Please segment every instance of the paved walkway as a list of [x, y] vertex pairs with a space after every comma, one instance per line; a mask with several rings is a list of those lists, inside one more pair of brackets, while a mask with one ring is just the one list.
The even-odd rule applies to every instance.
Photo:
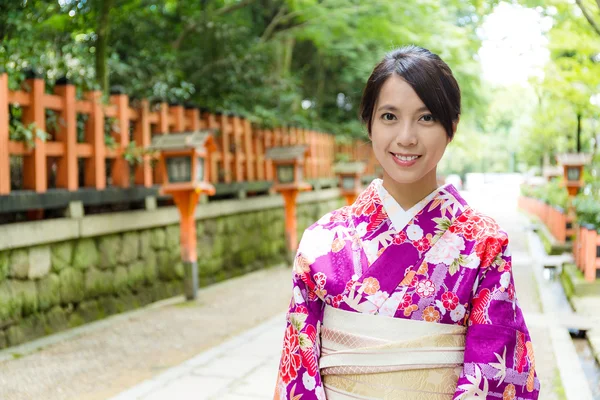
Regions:
[[[52, 345], [16, 360], [0, 361], [0, 400], [38, 399], [184, 400], [220, 399], [266, 399], [272, 396], [282, 342], [285, 310], [290, 296], [290, 269], [278, 268], [256, 273], [200, 291], [200, 302], [191, 304], [170, 304], [104, 321], [101, 327]], [[495, 217], [511, 237], [517, 294], [533, 338], [537, 367], [543, 389], [540, 400], [588, 400], [577, 373], [573, 344], [564, 335], [567, 331], [557, 323], [555, 315], [544, 310], [552, 306], [543, 301], [553, 297], [549, 286], [538, 284], [540, 266], [529, 252], [525, 218], [516, 212], [516, 191], [487, 188], [476, 193], [466, 193], [465, 197], [477, 208]], [[565, 388], [577, 387], [565, 393]]]

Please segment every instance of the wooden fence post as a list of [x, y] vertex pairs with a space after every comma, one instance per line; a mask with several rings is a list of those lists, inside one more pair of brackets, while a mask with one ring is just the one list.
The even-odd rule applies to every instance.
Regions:
[[8, 88], [8, 76], [5, 72], [0, 75], [0, 195], [8, 195], [10, 192], [10, 155], [8, 150], [9, 138], [9, 117]]
[[[139, 117], [135, 126], [134, 139], [137, 144], [145, 148], [151, 144], [151, 137], [149, 115], [149, 102], [145, 99], [140, 102], [140, 106], [138, 110]], [[136, 185], [142, 185], [146, 187], [152, 186], [152, 170], [150, 156], [144, 156], [144, 161], [142, 165], [137, 166], [135, 173], [135, 181]]]
[[[45, 141], [35, 138], [35, 146], [30, 155], [24, 156], [23, 169], [23, 185], [25, 189], [34, 190], [39, 193], [47, 191], [47, 171]], [[40, 78], [27, 79], [26, 83], [31, 89], [29, 106], [25, 108], [23, 115], [23, 122], [26, 126], [34, 122], [35, 128], [45, 132], [46, 128], [44, 101], [45, 81]]]
[[253, 139], [253, 132], [252, 127], [248, 119], [243, 120], [244, 143], [244, 147], [246, 166], [246, 172], [245, 176], [247, 181], [252, 181], [256, 180], [255, 175], [254, 166], [254, 162], [257, 156], [257, 155], [252, 145]]
[[230, 135], [232, 130], [232, 126], [229, 120], [225, 114], [221, 114], [219, 119], [222, 138], [222, 159], [224, 178], [225, 183], [231, 183], [233, 179], [231, 165], [231, 158], [232, 156], [230, 150]]
[[86, 99], [91, 103], [91, 109], [89, 118], [86, 124], [85, 140], [92, 145], [92, 156], [86, 160], [85, 167], [85, 185], [94, 188], [98, 190], [102, 190], [106, 188], [106, 171], [105, 158], [106, 152], [104, 138], [104, 114], [102, 106], [102, 93], [97, 91], [86, 93]]
[[[274, 134], [272, 130], [265, 130], [264, 133], [264, 146], [265, 154], [267, 149], [274, 147]], [[272, 160], [265, 160], [265, 177], [267, 181], [274, 181], [274, 168]]]
[[54, 90], [56, 94], [62, 97], [63, 101], [63, 108], [60, 114], [60, 118], [65, 122], [60, 124], [57, 132], [56, 139], [64, 144], [64, 155], [58, 160], [56, 186], [60, 188], [64, 188], [70, 191], [75, 191], [78, 187], [78, 182], [77, 141], [77, 125], [75, 101], [75, 97], [76, 89], [74, 85], [69, 83], [66, 80], [57, 82]]
[[129, 100], [127, 95], [123, 94], [110, 95], [111, 103], [117, 105], [117, 115], [119, 132], [113, 133], [117, 143], [121, 151], [114, 160], [111, 172], [112, 182], [113, 186], [124, 188], [130, 187], [130, 166], [123, 154], [129, 144], [129, 126], [130, 122], [129, 113]]
[[243, 133], [240, 119], [238, 116], [234, 116], [229, 119], [231, 122], [233, 127], [234, 157], [234, 174], [236, 182], [243, 182], [242, 162], [242, 158], [243, 154], [242, 152], [241, 137]]
[[170, 108], [170, 114], [173, 116], [174, 124], [173, 132], [177, 132], [179, 133], [185, 131], [185, 124], [184, 107], [180, 105], [171, 105]]

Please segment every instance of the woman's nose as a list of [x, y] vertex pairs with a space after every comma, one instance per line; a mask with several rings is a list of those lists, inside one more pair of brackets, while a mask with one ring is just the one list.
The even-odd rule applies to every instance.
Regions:
[[399, 129], [396, 139], [398, 146], [413, 146], [417, 144], [417, 136], [415, 131], [411, 124], [403, 124]]

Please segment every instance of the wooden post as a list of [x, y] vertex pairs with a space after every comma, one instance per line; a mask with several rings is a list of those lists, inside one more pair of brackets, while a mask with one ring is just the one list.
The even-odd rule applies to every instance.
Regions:
[[[274, 181], [274, 166], [272, 160], [265, 160], [265, 177], [267, 181]], [[264, 131], [264, 147], [265, 153], [268, 148], [274, 147], [273, 142], [274, 144], [274, 135], [272, 130]]]
[[598, 235], [595, 229], [588, 229], [587, 234], [587, 252], [585, 260], [585, 265], [583, 273], [586, 281], [593, 282], [596, 278], [596, 266], [598, 239]]
[[[223, 168], [225, 167], [224, 158], [226, 150], [223, 144], [215, 143], [220, 149], [220, 153], [216, 155], [211, 155], [211, 179], [210, 177], [212, 183], [219, 183], [219, 175], [218, 162], [219, 160], [223, 162]], [[217, 122], [216, 115], [211, 113], [206, 114], [206, 125], [208, 129], [219, 129], [219, 123]], [[227, 140], [224, 137], [224, 133], [222, 129], [220, 129], [222, 143], [223, 143]], [[224, 168], [224, 180], [226, 180], [227, 176]]]
[[284, 198], [285, 214], [285, 230], [287, 247], [290, 253], [293, 254], [296, 252], [298, 243], [297, 240], [297, 230], [296, 207], [296, 201], [299, 190], [295, 189], [291, 189], [289, 190], [285, 190], [281, 192]]
[[102, 190], [106, 188], [106, 173], [105, 156], [106, 154], [104, 136], [104, 114], [102, 106], [102, 94], [100, 91], [86, 92], [86, 99], [91, 103], [91, 109], [88, 120], [86, 124], [85, 133], [86, 141], [92, 145], [92, 156], [86, 160], [85, 167], [85, 185], [89, 187], [93, 187], [98, 190]]
[[180, 228], [181, 256], [185, 270], [185, 293], [187, 300], [193, 300], [197, 298], [198, 280], [197, 249], [196, 251], [196, 234], [195, 209], [199, 199], [199, 193], [193, 190], [189, 191], [172, 191], [173, 199], [180, 213]]
[[[129, 114], [129, 100], [127, 95], [123, 94], [119, 94], [115, 95], [111, 95], [110, 98], [111, 103], [117, 105], [117, 115], [119, 132], [113, 133], [113, 136], [122, 151], [126, 149], [129, 144], [129, 125], [130, 121]], [[114, 159], [111, 173], [112, 181], [112, 185], [117, 187], [126, 188], [130, 186], [130, 165], [121, 153]]]
[[233, 127], [234, 147], [234, 174], [236, 182], [243, 182], [242, 163], [242, 154], [241, 137], [243, 133], [240, 118], [237, 116], [233, 116], [231, 119]]
[[[39, 193], [47, 191], [47, 171], [45, 142], [39, 139], [35, 139], [35, 146], [31, 154], [24, 157], [23, 168], [23, 185], [25, 189], [34, 190]], [[35, 122], [35, 128], [45, 132], [46, 130], [44, 102], [44, 97], [45, 83], [43, 79], [37, 78], [33, 78], [26, 81], [31, 90], [30, 95], [30, 102], [29, 106], [25, 108], [23, 115], [23, 124], [28, 125]]]
[[185, 130], [185, 124], [184, 107], [180, 105], [174, 105], [170, 107], [171, 116], [172, 114], [174, 121], [174, 127], [173, 131], [176, 132], [184, 132]]
[[64, 143], [64, 154], [58, 161], [56, 186], [59, 188], [64, 188], [70, 191], [75, 191], [78, 187], [77, 138], [77, 124], [75, 104], [75, 86], [66, 82], [61, 82], [56, 85], [54, 90], [56, 94], [62, 97], [63, 101], [63, 108], [60, 114], [60, 118], [65, 122], [60, 124], [56, 137], [56, 140]]
[[[149, 118], [149, 105], [148, 101], [144, 99], [141, 102], [138, 110], [139, 116], [138, 120], [135, 126], [134, 139], [138, 145], [145, 148], [151, 144], [151, 134], [150, 130], [151, 128]], [[146, 155], [144, 158], [144, 163], [136, 168], [135, 175], [135, 181], [136, 185], [142, 185], [146, 187], [152, 186], [152, 168], [150, 165], [150, 157]]]
[[185, 117], [187, 121], [185, 125], [188, 129], [192, 131], [196, 131], [201, 129], [201, 123], [198, 109], [192, 108], [193, 109], [189, 109], [185, 110]]
[[253, 140], [252, 135], [252, 128], [249, 120], [245, 118], [243, 122], [244, 142], [244, 146], [246, 166], [246, 181], [255, 181], [254, 161], [257, 156], [253, 148], [252, 144]]
[[224, 171], [224, 177], [225, 183], [231, 183], [233, 179], [232, 175], [231, 164], [230, 139], [230, 135], [232, 128], [229, 120], [225, 114], [221, 114], [219, 119], [222, 138], [222, 160]]
[[6, 195], [10, 193], [10, 154], [8, 150], [9, 138], [9, 117], [8, 88], [8, 76], [5, 72], [0, 75], [0, 195]]
[[265, 174], [266, 170], [265, 163], [264, 137], [264, 130], [255, 130], [253, 140], [254, 141], [255, 165], [257, 174], [256, 178], [260, 181], [265, 180]]
[[[163, 135], [169, 133], [169, 111], [167, 103], [162, 102], [158, 111], [158, 116], [157, 133]], [[160, 158], [154, 172], [154, 182], [157, 184], [161, 184], [165, 181], [163, 175], [159, 172], [165, 167], [162, 165], [165, 161]]]

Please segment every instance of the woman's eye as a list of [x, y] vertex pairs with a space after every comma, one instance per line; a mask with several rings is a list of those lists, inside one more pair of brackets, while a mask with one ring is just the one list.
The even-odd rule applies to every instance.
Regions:
[[434, 122], [435, 120], [435, 118], [430, 114], [426, 114], [421, 117], [422, 120], [426, 122]]
[[389, 113], [386, 113], [382, 115], [382, 119], [386, 121], [391, 121], [395, 119], [395, 116], [393, 114]]

